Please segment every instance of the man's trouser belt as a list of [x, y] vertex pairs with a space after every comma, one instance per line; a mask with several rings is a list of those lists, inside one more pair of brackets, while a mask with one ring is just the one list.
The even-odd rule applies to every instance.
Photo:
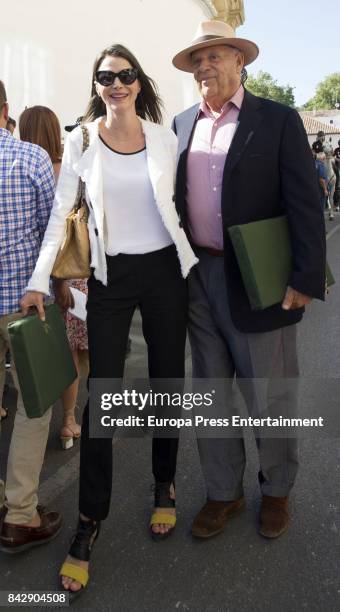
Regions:
[[224, 255], [224, 251], [208, 247], [198, 247], [203, 250], [210, 255], [214, 257], [223, 257]]

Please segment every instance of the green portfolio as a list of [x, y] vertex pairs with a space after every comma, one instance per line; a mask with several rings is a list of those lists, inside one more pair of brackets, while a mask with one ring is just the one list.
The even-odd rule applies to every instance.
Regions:
[[77, 375], [69, 345], [63, 320], [56, 304], [45, 306], [46, 319], [44, 323], [35, 315], [25, 317], [9, 324], [8, 329], [11, 345], [11, 350], [17, 371], [20, 387], [27, 416], [33, 418], [42, 416], [51, 405], [59, 398], [61, 394], [75, 379]]
[[[246, 291], [253, 310], [261, 310], [283, 301], [292, 267], [292, 252], [287, 217], [281, 216], [251, 223], [233, 226], [229, 228], [229, 233], [240, 269]], [[327, 287], [335, 283], [334, 278], [327, 263], [326, 269]]]

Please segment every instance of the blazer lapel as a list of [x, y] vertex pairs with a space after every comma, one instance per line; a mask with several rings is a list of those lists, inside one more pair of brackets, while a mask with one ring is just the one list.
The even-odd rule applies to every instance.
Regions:
[[158, 134], [146, 120], [141, 120], [142, 128], [145, 136], [147, 160], [147, 162], [149, 173], [149, 177], [153, 188], [155, 199], [158, 192], [158, 184], [164, 172], [162, 161], [162, 155], [164, 155], [164, 151], [162, 146], [160, 146], [159, 138]]
[[239, 124], [231, 144], [225, 163], [223, 177], [223, 186], [224, 188], [230, 177], [231, 172], [241, 158], [248, 145], [251, 141], [262, 120], [262, 116], [259, 110], [261, 106], [261, 101], [256, 97], [245, 90], [245, 95], [239, 116]]
[[180, 158], [184, 155], [187, 156], [189, 144], [191, 137], [195, 124], [198, 112], [199, 106], [198, 104], [187, 110], [183, 119], [180, 126], [178, 126], [178, 158]]
[[189, 147], [193, 132], [195, 128], [199, 105], [199, 103], [186, 111], [182, 117], [180, 123], [176, 124], [178, 140], [178, 161], [176, 177], [176, 208], [185, 227], [187, 222], [186, 215], [186, 205], [185, 201], [187, 172], [187, 160], [189, 151]]

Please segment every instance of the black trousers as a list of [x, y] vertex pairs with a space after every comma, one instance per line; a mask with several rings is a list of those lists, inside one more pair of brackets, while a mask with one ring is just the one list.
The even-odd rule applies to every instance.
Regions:
[[[92, 275], [88, 282], [87, 324], [89, 348], [90, 378], [122, 378], [124, 373], [125, 354], [132, 317], [137, 304], [140, 309], [143, 333], [148, 349], [149, 378], [184, 378], [185, 345], [187, 321], [187, 282], [182, 278], [175, 245], [160, 250], [142, 255], [127, 255], [107, 256], [108, 283], [106, 287]], [[79, 508], [81, 513], [94, 520], [104, 520], [109, 512], [112, 483], [112, 440], [108, 438], [89, 438], [89, 404], [86, 405], [83, 418], [81, 442]], [[152, 467], [155, 481], [172, 481], [175, 475], [178, 444], [178, 438], [154, 438], [152, 444]]]

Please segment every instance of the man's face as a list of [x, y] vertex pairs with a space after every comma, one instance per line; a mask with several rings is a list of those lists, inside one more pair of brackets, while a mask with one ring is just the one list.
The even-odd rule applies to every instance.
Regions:
[[217, 45], [200, 49], [192, 53], [192, 63], [194, 71], [194, 77], [198, 84], [199, 91], [209, 105], [214, 104], [222, 106], [237, 90], [241, 82], [241, 71], [244, 65], [243, 54], [237, 50], [227, 45]]

